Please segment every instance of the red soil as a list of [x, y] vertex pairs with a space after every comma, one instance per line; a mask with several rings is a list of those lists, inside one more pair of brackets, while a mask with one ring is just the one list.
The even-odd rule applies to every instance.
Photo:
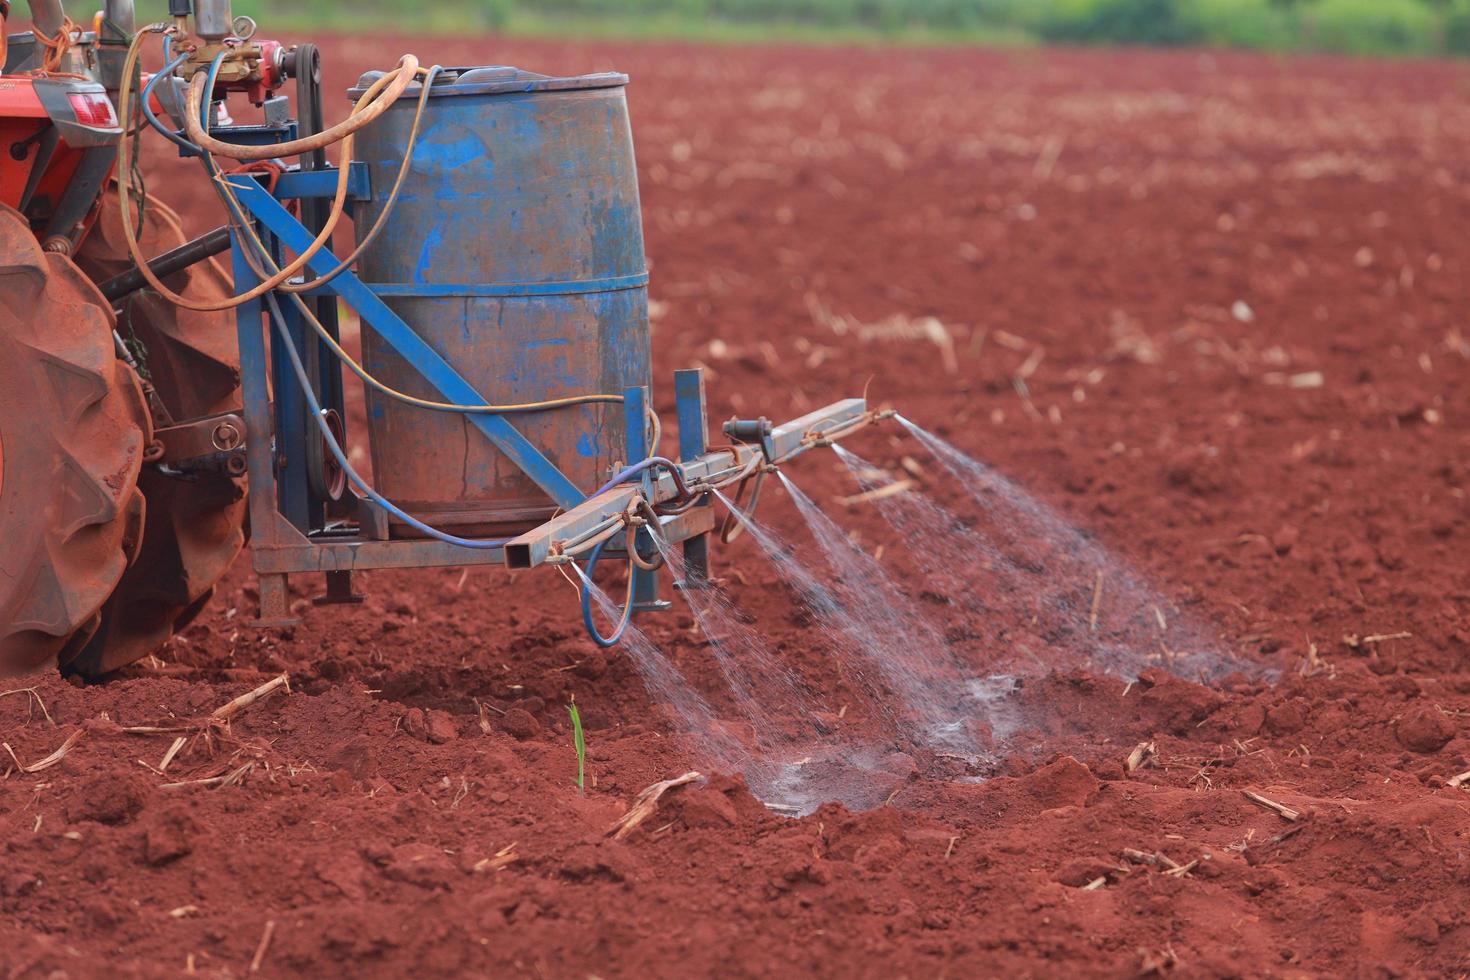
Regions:
[[[1464, 335], [1470, 129], [1460, 66], [1198, 54], [569, 47], [416, 41], [418, 54], [450, 64], [502, 60], [546, 71], [629, 70], [655, 285], [657, 378], [695, 362], [709, 365], [713, 411], [789, 416], [864, 387], [1044, 498], [1218, 632], [1234, 656], [1282, 671], [1280, 683], [1237, 682], [1216, 691], [1151, 672], [1135, 685], [1085, 674], [1059, 652], [1053, 675], [1025, 689], [1031, 729], [994, 779], [969, 783], [918, 757], [886, 805], [857, 814], [832, 804], [799, 821], [771, 814], [729, 775], [676, 792], [625, 842], [603, 834], [642, 787], [699, 764], [699, 747], [674, 729], [623, 655], [600, 656], [580, 634], [573, 593], [551, 571], [442, 570], [364, 575], [365, 608], [315, 610], [292, 632], [252, 632], [253, 580], [238, 567], [209, 611], [153, 663], [98, 688], [37, 681], [51, 724], [20, 695], [0, 699], [3, 740], [27, 764], [86, 731], [60, 765], [0, 780], [0, 967], [18, 976], [245, 974], [269, 927], [260, 973], [568, 976], [1117, 974], [1430, 976], [1470, 972], [1470, 796], [1446, 781], [1470, 766], [1465, 489], [1470, 342]], [[792, 668], [819, 686], [837, 670], [754, 546], [745, 540], [719, 556], [731, 589]], [[285, 669], [293, 690], [242, 711], [229, 741], [192, 740], [162, 778], [154, 773], [172, 737], [120, 734], [117, 728], [201, 715]], [[829, 454], [795, 465], [793, 476], [866, 544], [899, 553], [876, 510], [831, 503], [851, 482]], [[718, 706], [716, 674], [685, 609], [644, 625]], [[398, 53], [400, 41], [339, 38], [324, 43], [334, 90]], [[831, 315], [874, 324], [896, 314], [939, 319], [952, 336], [954, 363], [931, 341], [833, 330]], [[564, 705], [574, 693], [587, 722], [592, 786], [578, 797]], [[918, 450], [896, 427], [864, 435], [853, 448], [888, 467]], [[253, 758], [258, 763], [235, 786], [165, 790], [159, 784], [223, 773]], [[872, 719], [857, 711], [836, 724], [855, 745], [872, 737]], [[1125, 860], [1123, 849], [1163, 853], [1187, 874]], [[1301, 812], [1294, 824], [1244, 798], [1245, 789]], [[796, 533], [791, 508], [774, 492], [763, 515]], [[1144, 741], [1157, 752], [1133, 773], [1124, 761]], [[1027, 624], [977, 621], [989, 637]]]

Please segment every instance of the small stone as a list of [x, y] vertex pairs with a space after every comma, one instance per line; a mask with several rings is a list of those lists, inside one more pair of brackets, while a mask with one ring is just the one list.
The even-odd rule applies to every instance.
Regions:
[[534, 737], [540, 733], [541, 729], [540, 723], [526, 710], [519, 708], [511, 708], [499, 719], [502, 729], [516, 738], [523, 740]]
[[415, 707], [409, 709], [404, 715], [401, 722], [402, 729], [413, 737], [435, 744], [442, 744], [457, 739], [459, 735], [458, 729], [452, 717], [447, 712], [437, 709], [425, 710]]
[[1271, 542], [1276, 554], [1284, 556], [1290, 553], [1300, 539], [1301, 533], [1299, 528], [1294, 525], [1286, 524], [1281, 527], [1272, 535]]
[[1410, 709], [1398, 720], [1395, 733], [1400, 744], [1413, 751], [1426, 754], [1439, 751], [1455, 737], [1455, 727], [1442, 712], [1433, 706], [1419, 706]]

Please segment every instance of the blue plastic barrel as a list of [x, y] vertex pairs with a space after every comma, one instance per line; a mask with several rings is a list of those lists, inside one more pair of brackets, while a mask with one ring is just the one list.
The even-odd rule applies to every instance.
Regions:
[[[624, 75], [609, 73], [570, 78], [546, 77], [507, 67], [456, 69], [431, 90], [410, 172], [386, 227], [360, 260], [359, 274], [491, 404], [522, 403], [582, 394], [615, 394], [650, 381], [650, 351], [644, 243]], [[463, 417], [412, 407], [369, 391], [367, 405], [372, 468], [379, 491], [430, 523], [488, 534], [526, 527], [547, 519], [556, 509], [547, 494]], [[586, 494], [602, 484], [625, 454], [624, 412], [618, 404], [595, 404], [505, 417]], [[404, 155], [420, 90], [416, 84], [357, 140], [356, 155], [370, 170], [372, 197], [354, 216], [361, 235], [380, 215]], [[424, 379], [364, 326], [365, 367], [388, 385], [417, 396], [442, 401]], [[355, 99], [375, 76], [369, 74], [350, 94]]]

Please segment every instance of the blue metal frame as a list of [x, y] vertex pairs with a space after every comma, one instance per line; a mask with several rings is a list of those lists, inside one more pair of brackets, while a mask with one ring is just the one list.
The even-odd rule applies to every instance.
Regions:
[[[281, 199], [320, 198], [333, 198], [336, 193], [339, 171], [335, 168], [312, 171], [288, 171], [279, 175], [274, 194]], [[362, 162], [353, 162], [349, 165], [347, 199], [356, 202], [371, 201], [371, 188], [368, 168]]]
[[[472, 551], [434, 540], [387, 540], [385, 518], [371, 502], [360, 500], [362, 533], [344, 534], [314, 525], [305, 465], [307, 440], [317, 437], [297, 385], [280, 353], [267, 349], [262, 324], [266, 306], [259, 299], [238, 307], [237, 320], [245, 419], [254, 437], [247, 444], [254, 566], [261, 579], [261, 625], [286, 625], [297, 621], [288, 608], [287, 575], [299, 571], [348, 571], [365, 568], [503, 563], [503, 548]], [[487, 400], [382, 301], [380, 295], [408, 295], [401, 286], [372, 287], [347, 269], [309, 294], [337, 296], [353, 307], [365, 323], [419, 370], [445, 401], [483, 405]], [[272, 192], [254, 175], [228, 176], [242, 209], [253, 220], [276, 261], [283, 260], [287, 251], [301, 255], [316, 237], [281, 204], [281, 199], [333, 197], [337, 191], [337, 169], [289, 171], [279, 177]], [[571, 510], [587, 497], [504, 417], [479, 413], [466, 417], [562, 507]], [[646, 457], [646, 390], [638, 387], [629, 397], [629, 459]], [[576, 289], [634, 288], [646, 284], [646, 275], [615, 283], [541, 284], [519, 287], [527, 295], [570, 292]], [[261, 281], [246, 258], [246, 245], [236, 234], [232, 241], [236, 291], [245, 292]], [[287, 328], [301, 351], [315, 346], [293, 303], [282, 304]], [[348, 197], [358, 201], [371, 198], [368, 171], [361, 163], [352, 162], [348, 174]], [[637, 591], [646, 609], [658, 608], [656, 573], [640, 572]], [[312, 273], [322, 277], [338, 267], [341, 259], [325, 249], [307, 263]], [[699, 533], [699, 522], [683, 519], [665, 528], [669, 534]], [[464, 295], [492, 295], [484, 289], [474, 286], [441, 288]], [[652, 491], [651, 477], [644, 478], [644, 491]]]
[[[675, 372], [675, 390], [680, 462], [693, 462], [707, 453], [707, 411], [703, 369], [684, 369]], [[683, 545], [686, 570], [685, 588], [696, 587], [708, 582], [710, 574], [709, 537], [707, 533], [688, 538]], [[697, 508], [712, 509], [713, 502], [707, 499], [698, 503]]]
[[[363, 323], [372, 329], [423, 375], [441, 397], [452, 403], [471, 405], [487, 404], [484, 397], [378, 297], [377, 293], [348, 269], [320, 287], [342, 298], [357, 311]], [[466, 417], [560, 506], [572, 507], [586, 499], [579, 489], [504, 417], [477, 412]], [[258, 180], [229, 178], [242, 206], [287, 249], [300, 255], [309, 249], [314, 238]], [[324, 250], [314, 255], [307, 265], [318, 277], [330, 274], [341, 262], [335, 255]], [[336, 171], [318, 171], [311, 175], [332, 174]]]
[[[639, 386], [624, 389], [624, 420], [626, 435], [626, 458], [629, 463], [640, 461], [652, 455], [647, 439], [649, 402], [647, 389]], [[669, 607], [670, 603], [659, 599], [658, 572], [635, 567], [632, 569], [634, 612], [658, 611]], [[644, 499], [655, 499], [655, 473], [650, 468], [639, 476]], [[646, 531], [642, 531], [635, 537], [635, 545], [647, 554], [653, 547]], [[616, 546], [609, 544], [608, 551], [613, 551]]]
[[[505, 563], [506, 548], [472, 550], [439, 540], [389, 539], [386, 514], [369, 500], [357, 499], [358, 526], [330, 523], [322, 513], [312, 514], [313, 497], [307, 479], [308, 440], [319, 438], [284, 352], [266, 347], [265, 304], [258, 299], [238, 307], [237, 320], [245, 420], [251, 435], [247, 447], [253, 562], [260, 579], [260, 625], [288, 625], [298, 621], [289, 609], [288, 574], [295, 572], [348, 572], [359, 569]], [[611, 281], [485, 287], [473, 285], [418, 287], [366, 284], [349, 269], [309, 292], [346, 300], [363, 322], [419, 371], [446, 402], [486, 404], [479, 392], [381, 300], [384, 295], [531, 295], [641, 287], [647, 274]], [[476, 412], [467, 418], [568, 513], [515, 540], [517, 565], [538, 565], [548, 556], [548, 544], [572, 526], [587, 527], [621, 512], [626, 494], [614, 491], [591, 500], [505, 417]], [[227, 176], [241, 205], [278, 263], [309, 248], [315, 236], [281, 204], [281, 199], [333, 197], [337, 191], [338, 170], [290, 171], [280, 176], [272, 193], [255, 174]], [[709, 452], [703, 371], [678, 371], [675, 386], [680, 462], [688, 479], [726, 472], [747, 464], [757, 449], [743, 446]], [[708, 579], [708, 539], [714, 525], [714, 512], [707, 500], [679, 515], [660, 519], [664, 539], [684, 545], [690, 586]], [[627, 462], [641, 461], [651, 455], [647, 437], [648, 388], [634, 386], [623, 391]], [[634, 569], [634, 611], [659, 610], [670, 604], [659, 599], [658, 572]], [[637, 490], [651, 502], [676, 498], [674, 478], [647, 468], [638, 477]], [[235, 287], [243, 293], [259, 283], [238, 233], [232, 238]], [[316, 337], [306, 329], [294, 304], [282, 304], [287, 329], [302, 351], [316, 351]], [[370, 198], [368, 170], [354, 161], [348, 175], [348, 194], [354, 201]], [[336, 270], [341, 260], [326, 248], [307, 263], [318, 278]], [[851, 414], [852, 403], [839, 403], [837, 416], [817, 412], [803, 420], [840, 421]], [[608, 541], [608, 553], [622, 552], [623, 542]], [[322, 362], [321, 372], [340, 371], [340, 364]], [[645, 538], [641, 551], [652, 552], [652, 542]]]

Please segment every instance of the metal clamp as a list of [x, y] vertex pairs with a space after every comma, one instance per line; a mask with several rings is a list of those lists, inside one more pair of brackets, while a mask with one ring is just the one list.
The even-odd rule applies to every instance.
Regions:
[[767, 418], [761, 417], [756, 419], [746, 419], [732, 418], [723, 424], [722, 431], [734, 442], [757, 445], [769, 463], [774, 461], [775, 449], [771, 439], [775, 425]]
[[231, 476], [242, 476], [246, 470], [245, 452], [247, 440], [246, 424], [240, 414], [224, 413], [155, 429], [155, 441], [162, 451], [156, 451], [156, 462], [162, 467], [175, 472], [223, 471]]

